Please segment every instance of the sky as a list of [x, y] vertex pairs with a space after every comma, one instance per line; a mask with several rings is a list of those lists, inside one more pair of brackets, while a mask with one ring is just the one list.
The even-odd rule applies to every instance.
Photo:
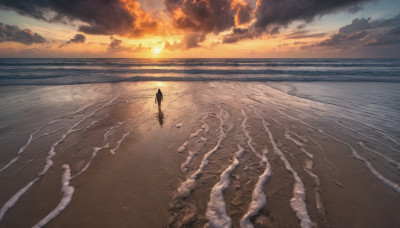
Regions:
[[0, 57], [55, 58], [191, 58], [400, 58], [400, 1], [396, 0], [0, 0]]

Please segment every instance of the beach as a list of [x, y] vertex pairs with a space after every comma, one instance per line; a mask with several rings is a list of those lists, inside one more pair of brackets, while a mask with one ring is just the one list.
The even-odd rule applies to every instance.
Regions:
[[[169, 75], [141, 80], [134, 76], [125, 81], [121, 75], [116, 81], [93, 82], [96, 78], [70, 83], [49, 77], [21, 79], [15, 86], [10, 78], [2, 80], [6, 85], [0, 86], [0, 186], [0, 227], [277, 227], [400, 227], [400, 120], [400, 89], [394, 75], [376, 80], [366, 80], [374, 76], [357, 75], [349, 81], [336, 80], [270, 80], [242, 71], [234, 80], [214, 78], [232, 66], [215, 69], [206, 77], [204, 72], [194, 74], [201, 80], [171, 74], [190, 74], [186, 72], [157, 72]], [[164, 93], [160, 110], [154, 100], [158, 88]], [[143, 74], [157, 75], [156, 69]]]

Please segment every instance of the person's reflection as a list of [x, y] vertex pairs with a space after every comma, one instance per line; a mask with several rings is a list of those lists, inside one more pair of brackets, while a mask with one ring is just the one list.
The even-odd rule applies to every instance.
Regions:
[[164, 115], [160, 107], [157, 117], [158, 117], [158, 120], [161, 127], [163, 125]]

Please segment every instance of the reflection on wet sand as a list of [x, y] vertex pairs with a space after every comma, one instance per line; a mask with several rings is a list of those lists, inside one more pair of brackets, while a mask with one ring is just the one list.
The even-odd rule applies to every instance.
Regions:
[[160, 107], [158, 114], [157, 115], [160, 126], [162, 126], [164, 121], [164, 114], [162, 110], [161, 109]]

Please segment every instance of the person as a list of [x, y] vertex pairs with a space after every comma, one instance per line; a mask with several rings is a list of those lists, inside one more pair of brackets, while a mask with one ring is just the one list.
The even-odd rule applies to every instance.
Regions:
[[161, 109], [161, 102], [163, 99], [163, 95], [160, 89], [159, 88], [157, 94], [156, 92], [155, 103], [158, 103], [158, 108]]

